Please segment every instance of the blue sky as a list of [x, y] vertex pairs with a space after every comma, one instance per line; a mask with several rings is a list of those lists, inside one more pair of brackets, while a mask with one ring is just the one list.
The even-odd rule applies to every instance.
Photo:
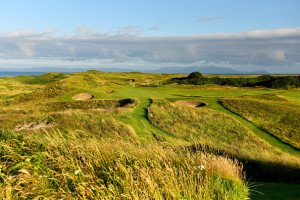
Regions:
[[[97, 0], [6, 0], [0, 0], [0, 67], [4, 67], [51, 66], [64, 66], [71, 67], [78, 66], [133, 67], [139, 65], [144, 68], [170, 66], [215, 65], [248, 70], [264, 69], [272, 72], [279, 72], [284, 69], [290, 72], [299, 72], [300, 60], [296, 58], [300, 55], [299, 43], [300, 33], [300, 1], [296, 0], [208, 0], [204, 1], [198, 0], [138, 0]], [[80, 49], [80, 44], [86, 46]], [[247, 51], [241, 52], [245, 47]], [[175, 46], [178, 51], [173, 50]], [[157, 47], [152, 47], [155, 43]], [[204, 50], [209, 47], [209, 51]], [[164, 58], [159, 56], [163, 54]]]
[[160, 36], [174, 36], [191, 35], [213, 33], [239, 32], [260, 29], [272, 29], [296, 27], [300, 27], [300, 1], [296, 0], [253, 0], [249, 1], [239, 0], [155, 0], [148, 1], [144, 0], [80, 0], [28, 0], [24, 1], [18, 0], [0, 0], [0, 31], [8, 31], [24, 29], [29, 29], [39, 31], [50, 29], [54, 29], [66, 34], [73, 34], [78, 27], [85, 26], [106, 32], [111, 31], [115, 31], [122, 27], [140, 27], [144, 29], [142, 34]]

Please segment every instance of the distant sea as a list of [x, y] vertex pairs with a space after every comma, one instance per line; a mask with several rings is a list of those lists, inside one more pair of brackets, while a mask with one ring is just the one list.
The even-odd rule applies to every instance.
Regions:
[[47, 73], [45, 72], [16, 72], [18, 71], [14, 72], [4, 72], [0, 71], [0, 77], [9, 76], [19, 76], [34, 75], [39, 75]]

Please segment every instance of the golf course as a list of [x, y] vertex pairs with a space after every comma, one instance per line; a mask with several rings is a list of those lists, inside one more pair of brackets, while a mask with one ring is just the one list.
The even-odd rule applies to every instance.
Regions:
[[[152, 74], [136, 72], [104, 72], [92, 70], [86, 72], [66, 73], [50, 73], [34, 76], [0, 77], [0, 198], [5, 199], [229, 199], [267, 199], [300, 199], [300, 90], [298, 86], [288, 85], [298, 80], [299, 76], [285, 76], [233, 75], [172, 74]], [[282, 79], [285, 85], [281, 87]]]

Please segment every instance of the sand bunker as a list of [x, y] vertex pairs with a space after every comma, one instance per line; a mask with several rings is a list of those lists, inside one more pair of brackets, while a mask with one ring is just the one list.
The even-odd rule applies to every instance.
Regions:
[[89, 93], [80, 93], [78, 94], [72, 97], [74, 98], [71, 99], [82, 101], [83, 100], [87, 100], [95, 98], [94, 97], [94, 95]]
[[176, 105], [180, 105], [190, 107], [201, 107], [206, 106], [206, 103], [201, 102], [197, 101], [196, 101], [180, 100], [175, 102]]
[[15, 131], [19, 132], [22, 131], [36, 131], [45, 130], [55, 126], [55, 124], [53, 123], [48, 123], [48, 124], [43, 122], [39, 123], [41, 122], [30, 122], [32, 123], [21, 124], [23, 125], [18, 125], [15, 127]]
[[110, 94], [114, 93], [114, 90], [106, 90], [105, 92], [108, 94]]

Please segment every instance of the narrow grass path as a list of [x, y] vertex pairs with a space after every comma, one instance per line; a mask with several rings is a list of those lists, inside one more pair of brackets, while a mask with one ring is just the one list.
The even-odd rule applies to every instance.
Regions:
[[194, 98], [196, 97], [189, 98], [191, 97], [181, 98], [177, 98], [170, 98], [167, 100], [173, 101], [186, 99], [184, 100], [194, 100], [204, 102], [208, 105], [205, 107], [209, 108], [222, 112], [236, 119], [240, 122], [257, 136], [274, 147], [279, 149], [292, 155], [299, 156], [300, 156], [300, 151], [288, 144], [283, 142], [277, 138], [266, 132], [247, 120], [240, 116], [224, 108], [218, 101], [219, 97], [200, 97]]
[[[147, 139], [152, 138], [153, 140], [153, 132], [157, 135], [165, 136], [166, 138], [180, 142], [179, 144], [183, 144], [184, 142], [176, 138], [153, 125], [149, 122], [148, 117], [147, 109], [150, 104], [150, 97], [165, 98], [173, 101], [185, 99], [201, 101], [207, 103], [207, 107], [222, 112], [231, 116], [239, 121], [246, 127], [256, 135], [274, 147], [293, 155], [300, 156], [300, 151], [289, 145], [285, 143], [268, 133], [262, 130], [253, 124], [242, 117], [226, 109], [219, 103], [218, 104], [218, 99], [224, 95], [224, 91], [220, 91], [202, 90], [198, 91], [190, 90], [184, 90], [176, 88], [132, 88], [128, 87], [118, 90], [114, 95], [119, 98], [126, 97], [130, 96], [139, 99], [140, 103], [130, 114], [126, 114], [126, 116], [121, 116], [117, 119], [124, 123], [129, 124], [134, 128], [138, 135]], [[272, 91], [262, 91], [250, 90], [250, 92], [241, 90], [243, 91], [236, 92], [238, 91], [230, 91], [226, 92], [228, 96], [235, 96], [247, 94], [253, 94], [272, 93]], [[179, 97], [174, 94], [191, 95], [198, 95], [203, 97]]]
[[216, 110], [220, 111], [233, 117], [239, 121], [256, 135], [274, 147], [293, 155], [300, 156], [300, 151], [295, 148], [292, 146], [283, 142], [277, 138], [266, 132], [262, 130], [261, 129], [242, 117], [226, 109], [219, 103], [217, 98], [213, 98], [209, 99], [210, 98], [205, 98], [205, 100], [209, 101], [208, 106], [209, 107]]
[[117, 121], [118, 120], [133, 127], [139, 137], [146, 139], [151, 139], [172, 141], [174, 143], [181, 145], [185, 143], [185, 142], [181, 140], [176, 138], [170, 134], [166, 132], [151, 124], [148, 118], [148, 107], [149, 107], [151, 103], [151, 99], [149, 98], [139, 98], [140, 103], [139, 104], [131, 113], [126, 113], [126, 115], [124, 115], [117, 117]]

